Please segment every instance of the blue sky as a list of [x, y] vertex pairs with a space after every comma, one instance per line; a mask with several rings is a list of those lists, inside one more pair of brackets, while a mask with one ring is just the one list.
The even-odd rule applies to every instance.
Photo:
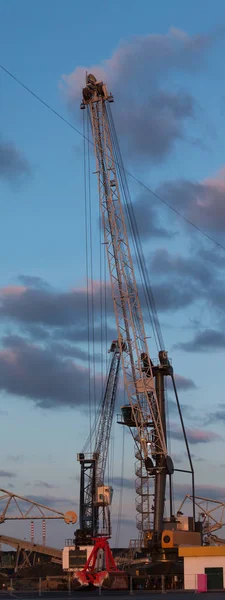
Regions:
[[[89, 427], [87, 396], [86, 323], [83, 140], [4, 73], [0, 70], [0, 179], [1, 221], [0, 322], [1, 344], [0, 358], [1, 440], [2, 470], [11, 473], [11, 477], [2, 475], [1, 487], [13, 486], [15, 493], [40, 497], [63, 509], [77, 502], [79, 487], [76, 454], [82, 449]], [[146, 0], [107, 3], [102, 1], [82, 3], [58, 0], [46, 3], [7, 0], [1, 3], [0, 14], [1, 64], [15, 75], [81, 131], [80, 95], [84, 70], [94, 66], [102, 71], [116, 99], [112, 109], [126, 168], [223, 246], [225, 219], [224, 122], [225, 110], [224, 71], [224, 36], [225, 6], [223, 1], [192, 0], [187, 4], [172, 0], [168, 4], [161, 0], [154, 6]], [[193, 455], [199, 489], [216, 498], [224, 494], [221, 488], [224, 466], [218, 456], [223, 454], [225, 413], [223, 369], [225, 341], [224, 326], [224, 253], [189, 226], [132, 180], [128, 179], [166, 345], [173, 362]], [[134, 517], [134, 496], [130, 492], [133, 478], [132, 441], [126, 435], [124, 506], [124, 519], [120, 539], [121, 545], [135, 536]], [[93, 229], [93, 279], [99, 281], [99, 243], [97, 181], [91, 174]], [[114, 477], [120, 477], [122, 436], [119, 426], [113, 425]], [[65, 537], [70, 537], [71, 532], [59, 525], [48, 530], [49, 542], [61, 546]], [[170, 431], [178, 431], [177, 416], [170, 405]], [[171, 441], [174, 456], [183, 455], [182, 443], [177, 439]], [[119, 489], [115, 487], [113, 515], [115, 520], [119, 501]], [[176, 478], [181, 493], [187, 489], [186, 480]], [[4, 531], [17, 532], [17, 526], [3, 525]], [[108, 299], [110, 327], [115, 327]], [[96, 286], [95, 305], [97, 315], [99, 298]], [[100, 376], [97, 382], [97, 395], [101, 393]], [[29, 536], [28, 525], [21, 535]], [[151, 355], [157, 355], [151, 341]], [[95, 363], [98, 374], [102, 365]], [[148, 336], [152, 332], [146, 321]]]

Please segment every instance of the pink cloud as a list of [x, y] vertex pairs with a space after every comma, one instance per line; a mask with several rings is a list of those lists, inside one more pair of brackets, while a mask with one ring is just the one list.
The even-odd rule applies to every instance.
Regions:
[[16, 364], [17, 360], [17, 357], [13, 350], [8, 349], [6, 350], [0, 350], [0, 361], [10, 363]]
[[7, 286], [1, 289], [0, 290], [0, 297], [1, 295], [5, 297], [6, 296], [10, 297], [11, 296], [19, 296], [23, 294], [25, 292], [27, 288], [24, 286]]
[[[100, 294], [101, 290], [106, 289], [108, 293], [109, 291], [111, 294], [111, 285], [109, 281], [105, 283], [102, 281], [88, 279], [88, 291], [91, 296], [92, 294], [96, 295]], [[82, 294], [87, 293], [87, 285], [83, 286], [77, 287], [72, 288], [72, 292], [74, 292], [78, 294]]]
[[[223, 439], [222, 436], [215, 432], [208, 430], [186, 428], [186, 432], [189, 444], [198, 444], [202, 443], [204, 444], [218, 440], [218, 441]], [[171, 426], [171, 430], [170, 434], [171, 438], [179, 441], [183, 441], [183, 436], [182, 429], [178, 428], [176, 424], [175, 424]]]
[[141, 62], [148, 62], [148, 77], [157, 76], [157, 65], [164, 69], [173, 68], [176, 64], [179, 68], [180, 62], [184, 68], [193, 70], [193, 63], [191, 59], [194, 53], [196, 57], [204, 51], [212, 41], [212, 36], [202, 35], [198, 35], [191, 37], [185, 32], [172, 26], [165, 35], [156, 34], [152, 34], [144, 36], [135, 36], [130, 40], [122, 42], [119, 47], [115, 50], [110, 58], [103, 60], [99, 65], [79, 66], [70, 74], [63, 74], [61, 78], [60, 87], [67, 95], [70, 99], [80, 97], [82, 87], [84, 87], [85, 77], [86, 71], [94, 73], [97, 78], [111, 84], [122, 81], [124, 86], [124, 79], [129, 80], [133, 68], [133, 73], [141, 66]]
[[99, 79], [105, 81], [110, 92], [114, 93], [116, 100], [113, 111], [116, 123], [125, 151], [134, 156], [139, 160], [144, 158], [149, 162], [150, 156], [156, 163], [170, 152], [176, 142], [181, 140], [185, 136], [184, 125], [186, 120], [193, 120], [195, 113], [195, 101], [191, 94], [181, 89], [166, 89], [167, 76], [174, 72], [195, 72], [202, 69], [208, 48], [216, 40], [216, 35], [201, 35], [190, 36], [184, 32], [173, 27], [164, 35], [153, 34], [144, 36], [136, 36], [122, 42], [110, 56], [97, 65], [79, 66], [72, 72], [61, 76], [60, 87], [64, 94], [71, 110], [78, 114], [81, 91], [85, 84], [85, 72], [91, 72]]

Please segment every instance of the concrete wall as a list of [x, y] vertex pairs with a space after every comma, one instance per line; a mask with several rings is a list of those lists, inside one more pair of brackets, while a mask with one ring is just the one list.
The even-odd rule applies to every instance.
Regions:
[[184, 585], [185, 589], [197, 589], [197, 574], [205, 574], [205, 568], [213, 567], [211, 568], [222, 567], [223, 569], [223, 586], [225, 589], [225, 556], [204, 556], [200, 557], [184, 557]]

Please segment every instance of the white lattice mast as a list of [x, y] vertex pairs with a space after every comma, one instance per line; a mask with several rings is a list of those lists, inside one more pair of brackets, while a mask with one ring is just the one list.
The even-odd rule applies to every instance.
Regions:
[[[80, 108], [88, 107], [91, 122], [96, 160], [96, 168], [98, 179], [100, 204], [109, 269], [114, 307], [115, 312], [125, 386], [131, 409], [131, 419], [136, 430], [133, 436], [137, 444], [141, 459], [145, 464], [150, 473], [155, 476], [157, 465], [157, 472], [166, 474], [167, 450], [164, 430], [156, 394], [151, 361], [146, 340], [146, 336], [133, 265], [120, 195], [117, 174], [117, 167], [115, 163], [108, 111], [108, 102], [114, 101], [112, 95], [108, 93], [106, 86], [92, 75], [88, 75], [86, 79], [86, 86], [83, 90], [83, 101]], [[158, 522], [154, 524], [155, 531], [162, 528], [165, 488], [164, 484], [163, 498], [163, 506], [157, 518]], [[122, 352], [122, 345], [126, 342], [126, 351]]]

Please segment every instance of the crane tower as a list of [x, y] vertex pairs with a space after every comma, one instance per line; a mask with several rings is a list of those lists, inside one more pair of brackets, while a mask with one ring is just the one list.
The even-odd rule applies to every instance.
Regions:
[[[129, 403], [129, 407], [123, 407], [122, 413], [124, 423], [130, 427], [137, 447], [137, 455], [142, 465], [144, 464], [148, 474], [154, 478], [154, 505], [153, 536], [156, 543], [162, 532], [166, 483], [167, 474], [171, 475], [173, 471], [173, 463], [167, 452], [165, 425], [156, 393], [152, 362], [149, 353], [143, 319], [138, 292], [120, 195], [117, 173], [118, 167], [114, 158], [109, 115], [110, 108], [109, 103], [113, 102], [113, 96], [109, 94], [105, 84], [96, 80], [95, 75], [87, 75], [81, 108], [88, 107], [91, 121], [96, 159], [96, 169], [98, 177], [101, 212], [104, 232], [104, 240], [106, 246], [118, 336], [118, 342], [120, 347], [125, 387]], [[161, 362], [169, 367], [166, 353], [162, 353]], [[143, 506], [142, 515], [142, 528], [146, 521], [146, 512]], [[122, 345], [126, 341], [126, 351], [122, 353]], [[145, 494], [141, 495], [143, 505], [145, 501]]]
[[[136, 507], [139, 514], [138, 526], [141, 536], [141, 541], [150, 548], [153, 556], [165, 556], [165, 548], [176, 546], [180, 543], [200, 543], [200, 533], [195, 532], [195, 518], [193, 514], [191, 531], [171, 533], [166, 530], [185, 530], [181, 517], [175, 519], [170, 509], [170, 520], [165, 527], [164, 513], [167, 475], [168, 476], [171, 490], [171, 479], [174, 469], [172, 458], [168, 455], [167, 444], [164, 383], [165, 376], [171, 376], [177, 399], [172, 367], [164, 350], [160, 349], [158, 365], [154, 365], [149, 353], [144, 323], [131, 253], [122, 203], [120, 195], [120, 189], [124, 191], [126, 184], [124, 171], [119, 150], [114, 154], [116, 135], [110, 105], [115, 100], [104, 83], [91, 74], [86, 74], [86, 84], [83, 90], [81, 109], [87, 109], [91, 124], [95, 154], [104, 239], [107, 255], [119, 346], [120, 350], [125, 387], [129, 404], [122, 407], [121, 422], [130, 428], [136, 446], [135, 455], [139, 464], [136, 471], [140, 484], [136, 489], [139, 497]], [[151, 509], [149, 487], [150, 481], [153, 486], [153, 505]], [[191, 459], [181, 416], [181, 421], [190, 463]], [[152, 523], [149, 517], [152, 509]]]

